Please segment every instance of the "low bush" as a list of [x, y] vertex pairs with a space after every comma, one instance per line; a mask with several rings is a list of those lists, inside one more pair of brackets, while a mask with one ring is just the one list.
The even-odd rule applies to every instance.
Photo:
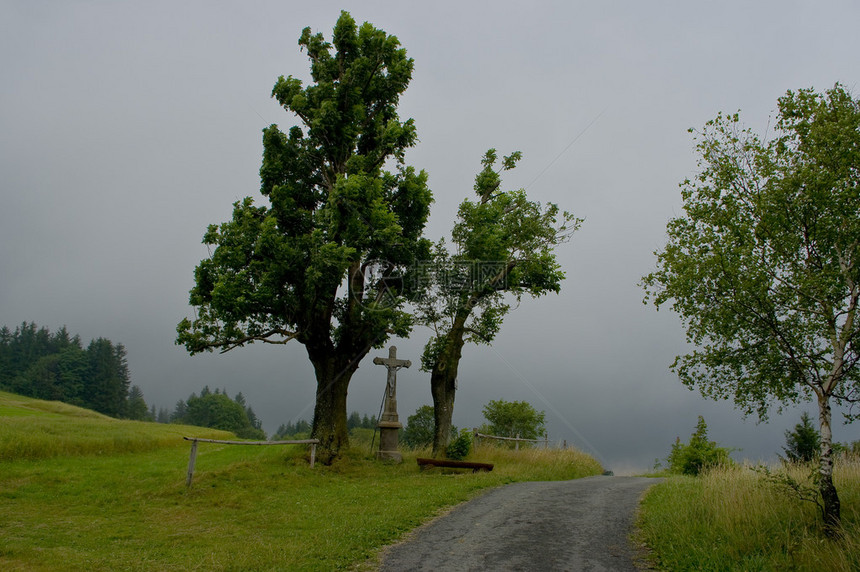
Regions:
[[447, 457], [454, 460], [462, 460], [468, 455], [472, 447], [472, 435], [471, 431], [467, 429], [462, 429], [459, 434], [448, 446], [446, 450]]
[[730, 463], [729, 449], [720, 447], [714, 442], [708, 440], [707, 427], [703, 417], [699, 416], [696, 430], [691, 437], [690, 442], [684, 445], [678, 438], [672, 448], [667, 460], [670, 472], [687, 475], [696, 476], [705, 469]]

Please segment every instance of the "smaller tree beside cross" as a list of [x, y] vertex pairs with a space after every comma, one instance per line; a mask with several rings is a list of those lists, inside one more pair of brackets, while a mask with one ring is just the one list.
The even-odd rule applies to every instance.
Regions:
[[422, 355], [422, 370], [430, 372], [435, 424], [433, 456], [443, 456], [451, 437], [452, 418], [459, 364], [464, 343], [491, 344], [513, 302], [518, 305], [524, 295], [538, 297], [550, 292], [559, 292], [564, 275], [554, 253], [555, 246], [567, 242], [583, 221], [551, 203], [545, 205], [529, 200], [524, 190], [502, 191], [500, 172], [514, 168], [521, 157], [519, 151], [503, 158], [497, 171], [497, 155], [495, 149], [489, 149], [482, 160], [483, 170], [476, 176], [474, 188], [478, 200], [463, 200], [452, 233], [453, 253], [442, 240], [435, 247], [433, 260], [418, 271], [421, 284], [415, 301], [417, 321], [433, 328], [433, 334]]

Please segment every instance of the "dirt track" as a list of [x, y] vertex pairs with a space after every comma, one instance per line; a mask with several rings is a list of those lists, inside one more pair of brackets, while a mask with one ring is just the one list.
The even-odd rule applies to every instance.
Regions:
[[519, 483], [499, 488], [457, 507], [449, 513], [416, 530], [403, 542], [388, 549], [381, 560], [380, 570], [384, 572], [425, 570], [430, 571], [556, 571], [634, 571], [635, 551], [628, 538], [632, 528], [635, 510], [643, 491], [660, 480], [634, 477], [592, 477], [573, 481]]

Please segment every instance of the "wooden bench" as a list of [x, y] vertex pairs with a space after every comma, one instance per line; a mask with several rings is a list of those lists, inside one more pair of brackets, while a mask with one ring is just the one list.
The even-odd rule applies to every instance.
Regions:
[[420, 469], [424, 469], [428, 467], [438, 467], [455, 468], [472, 469], [474, 473], [480, 470], [488, 471], [492, 471], [494, 465], [489, 463], [483, 463], [463, 461], [448, 460], [444, 459], [420, 458], [417, 458], [417, 463]]

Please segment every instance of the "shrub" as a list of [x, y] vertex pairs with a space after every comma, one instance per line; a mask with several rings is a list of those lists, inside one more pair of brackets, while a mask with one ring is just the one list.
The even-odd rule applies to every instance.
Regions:
[[696, 430], [691, 437], [689, 444], [683, 444], [678, 437], [667, 459], [670, 472], [694, 476], [708, 468], [730, 463], [729, 454], [729, 449], [717, 446], [715, 442], [707, 440], [707, 426], [703, 417], [699, 415]]
[[472, 434], [468, 429], [464, 429], [459, 432], [459, 434], [448, 446], [446, 450], [447, 457], [454, 460], [461, 460], [465, 458], [470, 451], [472, 444]]

